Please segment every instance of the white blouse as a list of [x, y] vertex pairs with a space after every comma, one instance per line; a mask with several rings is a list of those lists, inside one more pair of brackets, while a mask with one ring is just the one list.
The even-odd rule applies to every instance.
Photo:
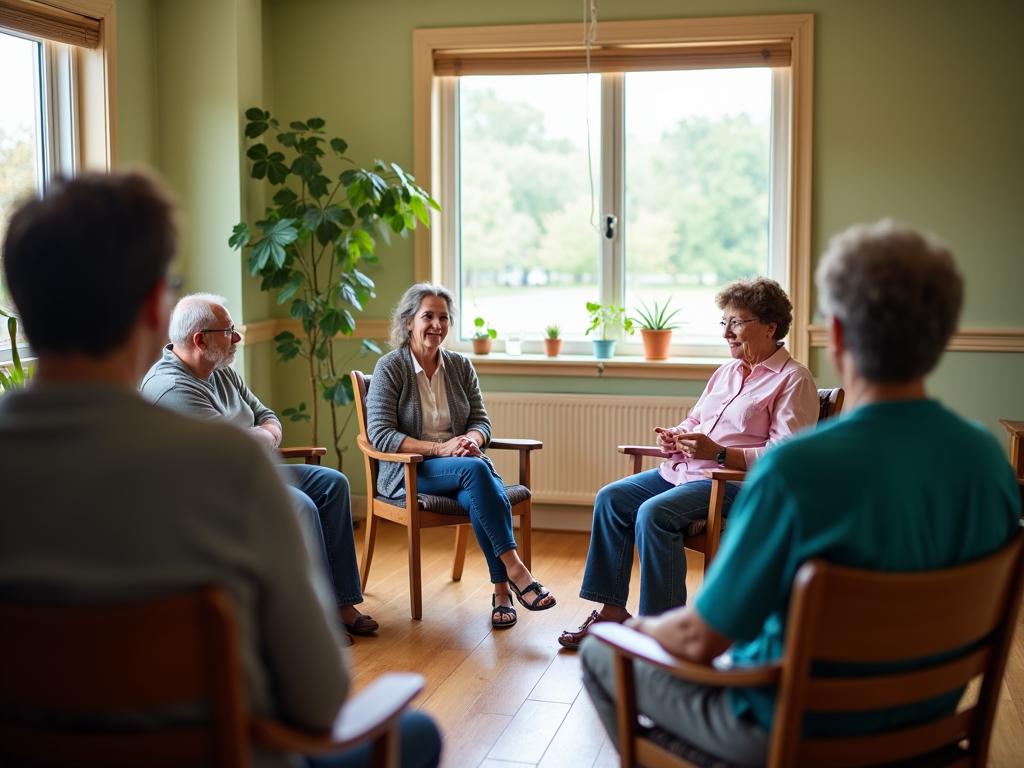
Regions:
[[445, 387], [444, 358], [440, 355], [440, 362], [433, 376], [429, 377], [414, 355], [410, 355], [412, 359], [420, 396], [423, 432], [419, 439], [435, 442], [444, 442], [454, 437], [451, 427], [451, 420]]

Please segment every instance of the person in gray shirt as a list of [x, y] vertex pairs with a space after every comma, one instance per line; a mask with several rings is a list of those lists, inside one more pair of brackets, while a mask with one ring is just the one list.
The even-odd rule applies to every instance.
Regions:
[[[281, 444], [282, 426], [274, 412], [259, 401], [232, 366], [240, 338], [222, 297], [202, 292], [181, 298], [171, 314], [169, 335], [171, 340], [143, 380], [140, 392], [150, 402], [197, 418], [226, 421], [243, 430], [271, 454]], [[333, 585], [341, 623], [350, 633], [360, 635], [372, 633], [379, 628], [378, 623], [355, 606], [363, 602], [354, 542], [349, 487], [345, 476], [334, 469], [311, 465], [283, 465], [279, 467], [301, 521], [313, 539], [319, 543], [324, 563]]]

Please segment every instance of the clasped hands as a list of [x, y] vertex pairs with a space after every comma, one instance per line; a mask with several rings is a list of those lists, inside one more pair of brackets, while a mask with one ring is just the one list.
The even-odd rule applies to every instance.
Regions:
[[482, 452], [480, 447], [476, 441], [465, 435], [454, 437], [442, 443], [435, 443], [436, 447], [432, 454], [441, 457], [482, 457]]
[[715, 460], [723, 447], [702, 433], [688, 433], [684, 429], [677, 427], [662, 428], [657, 426], [654, 430], [657, 435], [660, 449], [668, 455], [679, 453], [688, 458], [703, 460]]

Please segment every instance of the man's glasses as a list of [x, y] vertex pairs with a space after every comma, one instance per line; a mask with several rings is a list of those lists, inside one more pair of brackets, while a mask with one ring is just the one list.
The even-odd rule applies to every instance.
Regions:
[[745, 320], [738, 320], [734, 319], [728, 322], [724, 321], [720, 321], [719, 325], [723, 331], [728, 327], [730, 331], [735, 332], [747, 323], [761, 319], [759, 318], [756, 317]]
[[221, 333], [226, 337], [234, 341], [238, 341], [241, 337], [234, 325], [233, 325], [225, 329], [203, 329], [199, 332], [204, 334], [209, 333]]

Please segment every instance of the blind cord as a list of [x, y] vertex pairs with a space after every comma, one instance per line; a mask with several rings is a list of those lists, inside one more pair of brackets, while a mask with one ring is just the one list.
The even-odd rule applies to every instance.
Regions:
[[586, 134], [587, 154], [591, 204], [590, 219], [590, 226], [600, 234], [602, 229], [595, 222], [596, 202], [592, 157], [590, 118], [589, 111], [589, 80], [591, 73], [591, 64], [590, 59], [591, 43], [596, 42], [598, 25], [597, 16], [597, 0], [584, 0], [584, 16], [583, 21], [586, 58], [585, 105]]

